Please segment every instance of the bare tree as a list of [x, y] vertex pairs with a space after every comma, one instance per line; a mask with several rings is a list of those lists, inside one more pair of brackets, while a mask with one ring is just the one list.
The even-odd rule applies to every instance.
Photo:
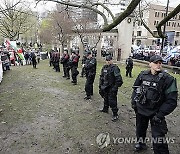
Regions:
[[1, 2], [1, 9], [0, 16], [1, 14], [0, 25], [0, 31], [2, 36], [11, 40], [17, 40], [19, 37], [19, 35], [24, 33], [29, 30], [32, 26], [34, 24], [30, 21], [30, 17], [33, 15], [31, 11], [28, 6], [25, 6], [20, 0], [19, 2], [14, 4], [14, 1], [8, 1], [4, 0], [2, 4]]
[[[74, 18], [73, 22], [74, 26], [74, 32], [79, 35], [78, 36], [80, 39], [83, 46], [84, 51], [85, 49], [90, 50], [95, 49], [97, 45], [100, 40], [101, 36], [101, 32], [99, 32], [99, 26], [93, 27], [93, 28], [90, 26], [92, 23], [91, 19], [86, 18], [76, 19]], [[93, 38], [92, 35], [88, 35], [93, 33], [96, 33], [96, 35], [93, 35]]]
[[0, 13], [8, 10], [14, 7], [20, 3], [21, 3], [21, 0], [19, 0], [19, 1], [14, 4], [14, 5], [8, 7], [10, 8], [3, 8], [3, 6], [1, 6], [2, 4], [0, 6]]
[[58, 40], [61, 44], [63, 50], [65, 46], [66, 46], [68, 41], [70, 40], [72, 36], [71, 37], [73, 25], [72, 19], [69, 18], [68, 14], [64, 11], [60, 10], [59, 6], [57, 4], [57, 10], [55, 11], [51, 14], [52, 20], [52, 29], [53, 29], [52, 33], [55, 38], [58, 39]]

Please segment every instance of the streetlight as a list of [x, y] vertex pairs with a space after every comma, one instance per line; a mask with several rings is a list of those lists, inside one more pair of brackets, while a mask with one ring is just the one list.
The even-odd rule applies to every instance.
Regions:
[[[169, 15], [168, 14], [169, 0], [167, 0], [167, 4], [165, 16]], [[164, 37], [162, 38], [161, 49], [161, 53], [163, 51], [164, 45]], [[163, 32], [164, 36], [165, 35], [166, 26], [166, 22], [164, 25]]]

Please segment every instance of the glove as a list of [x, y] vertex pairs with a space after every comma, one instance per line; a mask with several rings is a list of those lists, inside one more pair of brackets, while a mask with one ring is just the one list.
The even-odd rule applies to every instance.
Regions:
[[162, 122], [160, 118], [156, 115], [152, 118], [152, 124], [154, 125], [158, 125]]

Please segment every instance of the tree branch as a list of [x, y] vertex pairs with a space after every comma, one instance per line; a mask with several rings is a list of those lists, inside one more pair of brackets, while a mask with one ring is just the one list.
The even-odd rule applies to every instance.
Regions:
[[[65, 5], [72, 6], [72, 7], [85, 8], [91, 10], [100, 15], [102, 16], [100, 17], [102, 17], [104, 21], [104, 25], [108, 25], [108, 22], [106, 16], [100, 11], [96, 9], [91, 7], [92, 6], [85, 5], [79, 4], [81, 5], [72, 3], [56, 0], [42, 0], [45, 1], [49, 1], [54, 2]], [[35, 1], [40, 1], [38, 0], [37, 0]]]
[[115, 27], [120, 23], [127, 17], [131, 14], [140, 2], [142, 0], [132, 0], [131, 2], [125, 11], [120, 15], [109, 25], [103, 28], [103, 30], [104, 32], [109, 31]]
[[151, 35], [156, 38], [160, 38], [160, 36], [154, 34], [151, 30], [146, 24], [142, 18], [141, 7], [140, 2], [139, 5], [139, 14], [140, 20], [143, 25], [146, 29], [147, 30], [148, 30]]
[[168, 16], [167, 16], [156, 26], [158, 33], [161, 38], [165, 38], [165, 36], [162, 31], [161, 28], [165, 23], [166, 25], [166, 22], [170, 20], [172, 18], [177, 14], [180, 12], [180, 3], [175, 9], [168, 14]]
[[95, 3], [93, 4], [92, 5], [92, 6], [96, 5], [100, 5], [101, 6], [109, 13], [113, 20], [114, 22], [115, 18], [110, 9], [103, 4], [101, 3]]

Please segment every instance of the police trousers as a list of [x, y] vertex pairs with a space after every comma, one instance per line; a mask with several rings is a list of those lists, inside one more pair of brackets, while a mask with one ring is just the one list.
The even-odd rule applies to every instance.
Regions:
[[79, 74], [79, 70], [78, 72], [77, 67], [72, 67], [71, 69], [72, 79], [73, 83], [77, 83], [77, 75]]
[[67, 69], [68, 66], [67, 63], [63, 63], [63, 71], [64, 75], [62, 76], [66, 77], [70, 77], [69, 76]]
[[104, 98], [103, 96], [104, 100], [104, 110], [108, 110], [109, 106], [111, 108], [114, 116], [117, 116], [118, 109], [117, 104], [117, 92], [119, 91], [112, 91], [112, 88], [109, 88], [105, 90], [104, 93]]
[[34, 68], [36, 68], [36, 64], [37, 64], [36, 60], [32, 60], [33, 69]]
[[150, 120], [151, 126], [152, 138], [148, 141], [152, 141], [150, 142], [154, 144], [153, 145], [154, 154], [169, 154], [168, 145], [166, 141], [165, 134], [167, 134], [168, 131], [167, 126], [165, 119], [161, 119], [163, 120], [160, 123], [156, 124], [155, 125], [152, 121], [152, 117], [148, 117], [140, 114], [138, 113], [136, 113], [136, 132], [137, 140], [142, 141], [142, 140], [145, 141], [146, 139], [146, 133], [148, 126]]
[[126, 67], [126, 76], [130, 75], [128, 76], [131, 77], [132, 77], [132, 69], [134, 68], [130, 67]]
[[89, 96], [93, 95], [93, 85], [95, 78], [95, 74], [93, 74], [89, 76], [86, 76], [86, 80], [85, 87], [86, 95]]

